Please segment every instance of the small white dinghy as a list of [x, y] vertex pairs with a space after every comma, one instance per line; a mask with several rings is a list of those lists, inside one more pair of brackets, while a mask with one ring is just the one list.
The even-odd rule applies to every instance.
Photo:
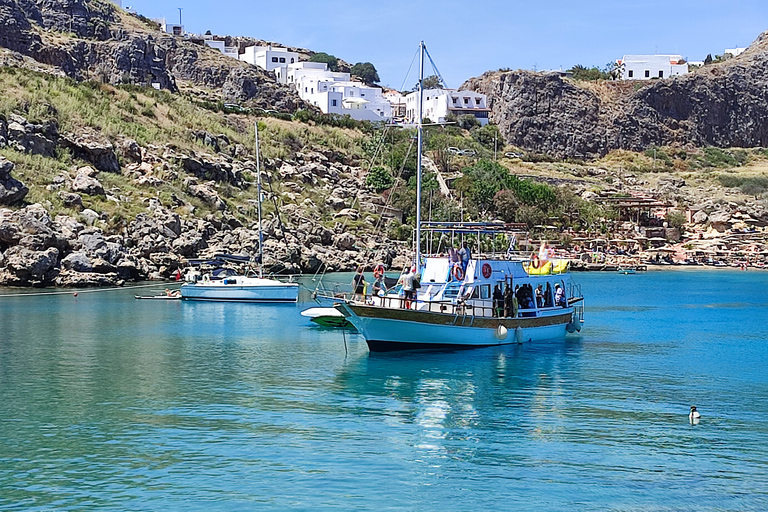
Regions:
[[344, 316], [340, 311], [332, 307], [315, 307], [302, 311], [301, 315], [322, 326], [329, 327], [338, 327], [349, 328], [353, 326]]

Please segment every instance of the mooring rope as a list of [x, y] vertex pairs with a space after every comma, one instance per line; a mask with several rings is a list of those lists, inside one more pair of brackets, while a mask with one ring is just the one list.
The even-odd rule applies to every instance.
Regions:
[[84, 293], [89, 293], [106, 292], [133, 289], [155, 287], [160, 287], [164, 285], [164, 283], [153, 283], [155, 284], [140, 285], [117, 287], [85, 289], [73, 289], [69, 291], [40, 292], [26, 293], [4, 294], [0, 293], [0, 298], [37, 296], [50, 295], [68, 295]]

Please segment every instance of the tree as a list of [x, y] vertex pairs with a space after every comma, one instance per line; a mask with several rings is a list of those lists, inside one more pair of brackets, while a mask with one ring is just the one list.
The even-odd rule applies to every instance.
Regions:
[[504, 146], [504, 140], [497, 126], [492, 124], [487, 124], [486, 126], [474, 129], [471, 132], [473, 138], [479, 143], [488, 149], [493, 150], [495, 146], [502, 147]]
[[595, 81], [601, 79], [606, 79], [610, 78], [610, 75], [596, 67], [588, 68], [581, 65], [576, 65], [568, 70], [572, 75], [575, 80]]
[[373, 64], [369, 62], [363, 63], [356, 63], [351, 69], [351, 74], [357, 76], [362, 79], [366, 83], [371, 84], [378, 83], [380, 79], [376, 69]]
[[328, 65], [328, 69], [333, 72], [337, 72], [339, 69], [338, 62], [338, 58], [332, 55], [323, 52], [319, 52], [312, 55], [309, 60], [311, 62], [315, 62], [324, 63]]
[[708, 65], [712, 64], [713, 60], [711, 53], [709, 54], [708, 54], [704, 60], [704, 65]]
[[616, 80], [621, 79], [625, 68], [625, 64], [623, 62], [620, 64], [614, 61], [615, 62], [608, 62], [605, 67], [604, 71], [612, 80]]
[[[423, 90], [434, 89], [443, 89], [444, 87], [440, 78], [436, 75], [431, 75], [423, 79]], [[413, 91], [418, 91], [419, 85], [418, 83], [414, 86]]]

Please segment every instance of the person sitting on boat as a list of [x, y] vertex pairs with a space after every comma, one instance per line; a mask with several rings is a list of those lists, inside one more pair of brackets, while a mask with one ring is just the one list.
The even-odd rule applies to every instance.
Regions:
[[501, 317], [503, 313], [504, 307], [504, 296], [498, 284], [494, 286], [493, 297], [493, 302], [494, 306], [493, 311], [493, 317]]
[[178, 290], [171, 291], [171, 290], [166, 288], [165, 291], [166, 296], [171, 297], [180, 297], [181, 295], [180, 291]]
[[380, 274], [375, 280], [372, 286], [372, 292], [374, 296], [382, 297], [387, 294], [387, 289], [384, 280], [384, 276]]
[[352, 283], [354, 291], [354, 300], [361, 302], [364, 300], [365, 287], [366, 283], [363, 272], [365, 267], [359, 266], [356, 273], [353, 278]]
[[464, 275], [466, 275], [468, 264], [471, 258], [471, 252], [468, 246], [466, 241], [464, 241], [461, 248], [458, 253], [461, 260], [462, 270]]
[[555, 286], [555, 302], [557, 306], [565, 307], [567, 306], [567, 302], [564, 290], [562, 286], [558, 282]]

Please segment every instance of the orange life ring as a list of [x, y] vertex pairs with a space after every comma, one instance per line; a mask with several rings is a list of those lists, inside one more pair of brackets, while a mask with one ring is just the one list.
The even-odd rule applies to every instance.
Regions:
[[534, 253], [532, 253], [530, 266], [535, 269], [538, 269], [539, 267], [539, 260], [538, 255], [537, 255]]
[[452, 273], [455, 279], [459, 281], [463, 280], [464, 278], [464, 272], [460, 263], [456, 263], [453, 268]]
[[381, 278], [384, 274], [385, 269], [383, 265], [383, 264], [378, 264], [374, 269], [373, 274], [376, 279]]

